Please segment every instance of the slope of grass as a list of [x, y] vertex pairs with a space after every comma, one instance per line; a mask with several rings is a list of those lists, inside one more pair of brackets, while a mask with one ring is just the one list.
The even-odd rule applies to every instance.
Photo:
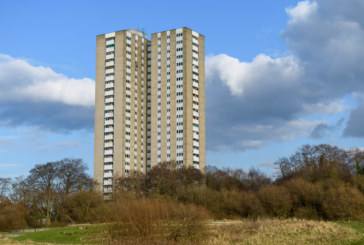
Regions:
[[92, 231], [95, 228], [87, 229], [81, 229], [77, 226], [71, 226], [67, 227], [55, 228], [44, 231], [25, 233], [24, 235], [17, 237], [11, 239], [11, 240], [21, 242], [27, 243], [27, 241], [31, 241], [37, 243], [43, 243], [66, 244], [81, 244], [90, 243], [87, 238], [91, 237]]
[[360, 245], [364, 244], [364, 222], [356, 221], [342, 221], [336, 223], [342, 226], [352, 228], [352, 229], [357, 231], [357, 233], [361, 234], [361, 235], [359, 239], [347, 244], [354, 245]]
[[[319, 244], [323, 245], [327, 244], [348, 245], [355, 245], [364, 244], [364, 222], [328, 222], [312, 221], [293, 219], [279, 220], [271, 219], [255, 221], [246, 220], [240, 221], [212, 222], [207, 223], [208, 236], [200, 244], [217, 244], [222, 245], [239, 244], [270, 245], [285, 244], [289, 245], [306, 244]], [[31, 233], [27, 233], [19, 237], [3, 239], [0, 239], [0, 244], [15, 242], [17, 244], [36, 244], [40, 243], [55, 244], [90, 244], [94, 243], [99, 244], [102, 242], [97, 237], [104, 228], [99, 225], [90, 225], [85, 229], [81, 230], [78, 226], [55, 228], [45, 231]], [[162, 244], [184, 244], [174, 241], [170, 241]], [[138, 242], [134, 244], [147, 244]]]
[[362, 234], [352, 227], [345, 226], [331, 222], [326, 222], [312, 221], [293, 219], [287, 219], [285, 220], [259, 220], [255, 222], [247, 220], [239, 223], [215, 226], [211, 228], [212, 233], [207, 244], [217, 244], [221, 245], [236, 244], [272, 245], [283, 244], [289, 245], [306, 244], [319, 244], [323, 245], [340, 244], [364, 244], [356, 242], [363, 240], [363, 232]]

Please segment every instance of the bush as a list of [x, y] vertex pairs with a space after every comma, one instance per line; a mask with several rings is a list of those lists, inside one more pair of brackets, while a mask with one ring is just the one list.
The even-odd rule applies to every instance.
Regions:
[[26, 216], [25, 208], [21, 205], [16, 205], [12, 204], [9, 200], [6, 199], [0, 203], [0, 231], [10, 231], [20, 229], [22, 229], [26, 227], [26, 220], [25, 216]]
[[102, 195], [98, 193], [86, 191], [82, 191], [70, 195], [63, 203], [63, 207], [59, 214], [60, 220], [66, 223], [92, 223], [97, 221], [97, 209], [104, 201]]
[[323, 188], [321, 183], [314, 184], [307, 181], [301, 178], [296, 178], [288, 181], [284, 185], [290, 194], [293, 204], [293, 216], [300, 218], [309, 219], [313, 219], [317, 220], [320, 217], [324, 218], [322, 203], [324, 192]]
[[257, 219], [257, 218], [265, 215], [264, 209], [260, 201], [257, 197], [255, 193], [251, 193], [243, 192], [242, 195], [242, 202], [241, 213], [242, 217]]
[[360, 191], [352, 187], [342, 186], [336, 189], [331, 189], [325, 192], [325, 198], [323, 203], [326, 215], [329, 220], [364, 220], [364, 197]]
[[275, 217], [285, 218], [290, 216], [292, 208], [292, 202], [290, 194], [284, 186], [271, 186], [269, 187], [265, 187], [260, 190], [257, 192], [257, 196], [261, 203], [263, 208], [264, 208], [266, 214], [270, 216]]
[[161, 242], [162, 241], [185, 241], [196, 242], [200, 241], [203, 236], [205, 231], [203, 222], [209, 218], [207, 211], [203, 208], [190, 204], [177, 203], [166, 199], [153, 199], [140, 198], [136, 199], [121, 199], [117, 201], [108, 203], [108, 215], [113, 223], [106, 226], [106, 233], [108, 238], [113, 241], [122, 241], [125, 243], [139, 241]]

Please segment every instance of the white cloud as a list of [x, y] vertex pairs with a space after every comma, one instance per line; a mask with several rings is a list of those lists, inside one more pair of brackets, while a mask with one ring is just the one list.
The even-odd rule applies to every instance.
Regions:
[[327, 114], [336, 114], [341, 112], [347, 109], [349, 109], [349, 107], [345, 105], [345, 103], [344, 99], [340, 98], [338, 99], [330, 101], [320, 102], [319, 102], [315, 104], [304, 104], [303, 107], [305, 113], [310, 114], [320, 113]]
[[341, 119], [337, 122], [327, 121], [310, 121], [301, 119], [313, 115], [337, 115], [352, 108], [346, 105], [348, 96], [364, 94], [364, 18], [362, 14], [364, 10], [364, 2], [360, 0], [349, 0], [344, 2], [340, 0], [318, 0], [314, 1], [301, 1], [294, 7], [285, 9], [290, 18], [282, 33], [282, 37], [287, 47], [286, 55], [275, 57], [271, 57], [265, 54], [258, 54], [250, 63], [224, 54], [206, 57], [206, 99], [207, 147], [224, 150], [229, 149], [240, 149], [258, 148], [273, 141], [290, 141], [302, 136], [310, 136], [312, 132], [317, 137], [324, 137], [334, 130], [342, 130], [341, 122], [349, 121], [348, 127], [345, 131], [345, 135], [363, 137], [364, 114], [360, 112], [364, 109], [364, 100], [358, 108], [352, 112], [349, 120]]
[[77, 79], [73, 78], [69, 78], [62, 74], [54, 72], [52, 69], [40, 66], [33, 66], [26, 61], [21, 59], [16, 59], [6, 55], [0, 55], [0, 101], [18, 101], [51, 102], [62, 103], [67, 105], [84, 106], [94, 106], [94, 89], [95, 84], [93, 80], [88, 78]]
[[291, 18], [290, 22], [292, 23], [306, 21], [317, 11], [317, 2], [311, 2], [307, 0], [305, 1], [298, 2], [297, 6], [296, 6], [292, 8], [286, 8], [286, 12]]
[[[289, 56], [275, 59], [263, 54], [258, 55], [251, 63], [245, 62], [241, 62], [237, 59], [224, 54], [214, 56], [208, 56], [206, 59], [206, 80], [214, 79], [212, 78], [217, 75], [221, 81], [225, 83], [229, 87], [232, 94], [235, 95], [241, 95], [248, 86], [257, 86], [254, 84], [257, 80], [261, 81], [265, 81], [268, 83], [294, 83], [300, 74], [302, 69], [293, 56]], [[274, 80], [270, 79], [266, 79], [265, 74], [269, 74], [275, 78]]]
[[0, 125], [10, 127], [26, 126], [33, 127], [55, 131], [64, 131], [84, 129], [92, 129], [94, 117], [94, 94], [95, 84], [93, 80], [88, 78], [76, 79], [78, 78], [69, 78], [63, 74], [57, 73], [48, 67], [38, 66], [32, 65], [24, 59], [14, 58], [7, 55], [0, 54]]

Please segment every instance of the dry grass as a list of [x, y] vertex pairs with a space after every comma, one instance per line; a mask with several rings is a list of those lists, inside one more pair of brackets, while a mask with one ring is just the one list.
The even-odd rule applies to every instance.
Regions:
[[[206, 236], [201, 236], [202, 234], [198, 231], [199, 239], [188, 239], [188, 235], [196, 235], [196, 233], [185, 233], [185, 231], [192, 231], [188, 228], [183, 229], [177, 233], [186, 237], [183, 239], [171, 239], [168, 235], [172, 228], [175, 232], [175, 227], [164, 226], [160, 231], [157, 224], [153, 229], [154, 235], [151, 234], [146, 237], [139, 233], [137, 237], [121, 232], [121, 228], [132, 229], [134, 225], [126, 226], [117, 226], [112, 230], [107, 229], [114, 232], [117, 237], [109, 237], [110, 233], [106, 233], [104, 239], [96, 241], [88, 238], [89, 243], [97, 244], [134, 245], [190, 245], [195, 244], [228, 245], [232, 244], [277, 245], [283, 244], [288, 245], [318, 244], [323, 245], [340, 244], [344, 245], [353, 244], [363, 244], [364, 238], [363, 232], [364, 226], [360, 223], [349, 224], [345, 226], [331, 222], [325, 222], [290, 219], [281, 220], [275, 219], [260, 219], [256, 221], [249, 220], [237, 221], [215, 221], [203, 223], [204, 228], [206, 231]], [[43, 243], [35, 239], [26, 239], [22, 241], [17, 241], [8, 238], [0, 239], [0, 244], [9, 244], [14, 245], [21, 244], [60, 244], [53, 241], [55, 235], [44, 235]], [[72, 244], [84, 244], [86, 237], [85, 239], [69, 242]], [[102, 230], [101, 225], [92, 225], [97, 230]], [[192, 226], [193, 229], [198, 230], [203, 227]], [[60, 229], [70, 229], [68, 226]], [[89, 235], [89, 233], [85, 233], [85, 237]], [[47, 231], [57, 230], [58, 228]], [[65, 240], [60, 243], [65, 243]]]
[[0, 240], [0, 244], [5, 245], [25, 245], [23, 244], [32, 245], [37, 243], [34, 243], [34, 242], [30, 240], [19, 242], [20, 241], [15, 241], [9, 238], [3, 238]]
[[107, 212], [109, 217], [113, 217], [112, 223], [104, 226], [105, 230], [101, 231], [101, 241], [106, 243], [117, 244], [122, 241], [122, 244], [174, 244], [180, 242], [184, 244], [189, 243], [197, 243], [204, 238], [205, 232], [205, 224], [202, 222], [209, 219], [208, 213], [204, 208], [191, 204], [186, 204], [178, 203], [165, 199], [148, 199], [143, 198], [139, 199], [121, 199], [109, 204]]
[[297, 245], [306, 244], [349, 244], [361, 238], [361, 234], [353, 229], [329, 222], [309, 221], [305, 220], [291, 219], [282, 220], [274, 219], [272, 220], [265, 220], [251, 221], [247, 220], [239, 222], [223, 224], [211, 226], [211, 233], [206, 244], [216, 244], [223, 245], [238, 244], [271, 245], [283, 244], [288, 245], [293, 244]]

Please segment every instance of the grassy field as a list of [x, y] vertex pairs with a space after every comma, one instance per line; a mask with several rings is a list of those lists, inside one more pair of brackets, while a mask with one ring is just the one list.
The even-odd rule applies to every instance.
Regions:
[[[88, 229], [81, 229], [77, 226], [69, 226], [67, 227], [54, 228], [44, 231], [36, 232], [32, 232], [26, 233], [18, 237], [0, 239], [0, 244], [45, 244], [43, 243], [52, 244], [88, 244], [92, 243], [90, 239], [94, 237], [95, 232], [94, 232], [97, 226], [87, 226]], [[84, 227], [86, 226], [79, 226]]]
[[[234, 221], [212, 222], [208, 223], [207, 236], [200, 244], [217, 244], [221, 245], [240, 244], [268, 245], [289, 244], [295, 245], [300, 244], [332, 244], [355, 245], [364, 244], [364, 222], [327, 222], [309, 221], [293, 219], [282, 220]], [[90, 244], [95, 243], [100, 244], [100, 241], [95, 241], [95, 235], [99, 231], [99, 226], [87, 226], [88, 229], [80, 229], [78, 225], [69, 227], [55, 228], [41, 232], [27, 233], [19, 237], [11, 238], [4, 238], [0, 239], [0, 244]]]

